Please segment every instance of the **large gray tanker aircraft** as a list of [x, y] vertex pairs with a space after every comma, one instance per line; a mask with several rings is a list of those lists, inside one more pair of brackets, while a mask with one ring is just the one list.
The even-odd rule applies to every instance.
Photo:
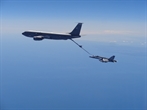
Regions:
[[76, 38], [80, 38], [81, 37], [80, 34], [81, 29], [82, 25], [82, 23], [78, 23], [74, 29], [69, 33], [57, 33], [53, 32], [55, 33], [51, 32], [45, 32], [37, 31], [33, 31], [29, 30], [31, 31], [26, 31], [22, 33], [24, 36], [30, 37], [34, 39], [35, 40], [51, 39], [56, 40], [66, 40]]

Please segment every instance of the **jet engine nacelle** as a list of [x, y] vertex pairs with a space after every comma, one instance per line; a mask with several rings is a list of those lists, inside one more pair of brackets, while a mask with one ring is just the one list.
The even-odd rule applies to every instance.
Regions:
[[37, 41], [43, 40], [45, 38], [42, 36], [34, 36], [33, 39]]

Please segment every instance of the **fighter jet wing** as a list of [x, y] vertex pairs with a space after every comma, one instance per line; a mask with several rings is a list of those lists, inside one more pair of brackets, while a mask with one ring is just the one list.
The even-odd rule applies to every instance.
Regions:
[[94, 56], [88, 56], [91, 58], [100, 59], [104, 58], [100, 56], [96, 56], [92, 55]]

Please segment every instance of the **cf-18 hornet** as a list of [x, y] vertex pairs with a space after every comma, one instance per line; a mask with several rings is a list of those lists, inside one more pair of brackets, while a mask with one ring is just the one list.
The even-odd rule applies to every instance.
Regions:
[[113, 56], [109, 58], [107, 58], [99, 56], [88, 56], [91, 58], [98, 59], [100, 61], [105, 63], [110, 62], [116, 62], [118, 61], [114, 60], [115, 56]]

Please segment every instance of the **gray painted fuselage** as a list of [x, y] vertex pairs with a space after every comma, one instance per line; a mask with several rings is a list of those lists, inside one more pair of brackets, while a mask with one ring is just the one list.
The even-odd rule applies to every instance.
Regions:
[[88, 56], [91, 58], [97, 59], [101, 62], [105, 63], [110, 62], [116, 62], [118, 61], [114, 60], [115, 56], [113, 56], [109, 58], [98, 56]]
[[78, 23], [73, 30], [69, 33], [57, 33], [49, 32], [35, 31], [26, 31], [22, 33], [24, 36], [30, 37], [34, 39], [35, 40], [51, 39], [58, 40], [64, 40], [76, 38], [80, 38], [81, 37], [80, 34], [81, 29], [82, 25], [82, 23]]
[[69, 34], [66, 34], [62, 33], [64, 34], [60, 33], [49, 33], [45, 32], [31, 31], [26, 31], [22, 33], [23, 35], [29, 37], [34, 38], [36, 36], [37, 38], [37, 35], [39, 39], [39, 36], [45, 39], [49, 39], [58, 40], [65, 40], [74, 38], [78, 38], [82, 37], [79, 35], [77, 36]]

